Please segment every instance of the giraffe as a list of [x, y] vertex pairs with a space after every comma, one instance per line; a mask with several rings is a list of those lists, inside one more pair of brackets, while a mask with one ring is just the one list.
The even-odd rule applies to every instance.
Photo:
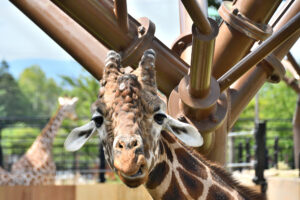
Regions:
[[173, 118], [166, 113], [166, 104], [158, 96], [155, 71], [155, 52], [149, 48], [143, 55], [136, 70], [123, 69], [120, 64], [120, 55], [112, 50], [107, 54], [105, 70], [101, 81], [98, 99], [91, 105], [92, 118], [90, 122], [71, 131], [65, 142], [65, 148], [70, 151], [75, 151], [81, 148], [87, 140], [97, 133], [103, 145], [107, 162], [127, 186], [133, 188], [143, 184], [154, 199], [174, 200], [195, 199], [203, 199], [207, 200], [218, 199], [230, 200], [243, 199], [265, 199], [265, 197], [241, 185], [227, 172], [219, 166], [207, 160], [191, 147], [200, 147], [203, 143], [203, 137], [194, 126]]
[[54, 184], [55, 180], [55, 176], [56, 168], [55, 164], [52, 158], [52, 146], [54, 138], [64, 118], [67, 117], [73, 119], [77, 118], [75, 111], [75, 105], [78, 99], [77, 97], [71, 98], [63, 97], [59, 97], [59, 106], [54, 116], [50, 120], [39, 135], [31, 146], [27, 151], [18, 161], [14, 163], [10, 172], [0, 168], [0, 185], [45, 185]]

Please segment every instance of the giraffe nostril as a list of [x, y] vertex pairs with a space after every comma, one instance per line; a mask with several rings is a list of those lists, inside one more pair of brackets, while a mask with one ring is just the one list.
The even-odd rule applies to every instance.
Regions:
[[118, 144], [118, 148], [123, 149], [123, 145], [119, 142]]
[[137, 147], [138, 143], [137, 144], [137, 140], [133, 140], [135, 141], [132, 141], [132, 145], [130, 146], [134, 147]]

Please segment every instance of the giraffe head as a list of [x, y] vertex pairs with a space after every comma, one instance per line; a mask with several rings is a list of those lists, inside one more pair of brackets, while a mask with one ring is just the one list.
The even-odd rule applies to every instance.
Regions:
[[134, 71], [130, 68], [121, 68], [120, 63], [120, 55], [113, 51], [109, 51], [106, 61], [106, 66], [103, 78], [100, 82], [100, 90], [98, 99], [92, 106], [92, 120], [86, 124], [73, 130], [69, 135], [65, 142], [65, 146], [67, 150], [74, 151], [80, 148], [93, 134], [98, 133], [102, 142], [108, 163], [118, 174], [123, 182], [130, 187], [136, 187], [146, 182], [149, 174], [155, 165], [160, 161], [159, 146], [159, 142], [162, 131], [168, 131], [174, 134], [180, 140], [184, 143], [190, 146], [202, 146], [203, 140], [197, 129], [190, 125], [179, 121], [166, 114], [166, 104], [158, 97], [154, 65], [155, 61], [155, 52], [151, 49], [146, 51], [142, 57], [138, 68]]
[[77, 115], [75, 111], [75, 107], [78, 100], [78, 98], [76, 97], [71, 98], [67, 97], [59, 97], [58, 102], [59, 100], [59, 105], [64, 111], [64, 115], [69, 118], [73, 120], [77, 119]]

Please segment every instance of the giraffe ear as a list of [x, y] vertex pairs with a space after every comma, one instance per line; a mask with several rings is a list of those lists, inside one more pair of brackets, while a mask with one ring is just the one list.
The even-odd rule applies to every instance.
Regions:
[[96, 133], [97, 133], [96, 128], [95, 122], [94, 121], [90, 121], [90, 122], [80, 127], [73, 129], [65, 141], [64, 146], [66, 150], [71, 151], [75, 151], [79, 149]]
[[203, 145], [203, 139], [201, 135], [195, 127], [187, 123], [184, 123], [177, 120], [168, 115], [167, 116], [165, 120], [166, 120], [163, 128], [172, 133], [180, 140], [184, 143], [189, 146], [195, 147], [199, 147]]

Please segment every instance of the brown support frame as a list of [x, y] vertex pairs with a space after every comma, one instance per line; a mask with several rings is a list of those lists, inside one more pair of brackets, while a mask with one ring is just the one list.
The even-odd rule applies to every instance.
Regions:
[[[123, 64], [137, 64], [138, 60], [144, 51], [149, 48], [153, 48], [157, 53], [157, 78], [159, 89], [168, 96], [172, 90], [178, 83], [183, 76], [187, 74], [188, 66], [178, 55], [170, 50], [157, 39], [154, 36], [154, 26], [148, 19], [142, 19], [137, 21], [128, 15], [128, 31], [126, 26], [126, 22], [118, 20], [116, 13], [125, 16], [126, 14], [124, 4], [121, 10], [113, 11], [114, 6], [112, 1], [106, 0], [102, 1], [92, 0], [79, 0], [75, 3], [69, 0], [64, 1], [52, 0], [54, 4], [45, 0], [10, 0], [17, 6], [40, 26], [78, 60], [82, 59], [82, 64], [95, 76], [99, 79], [102, 74], [101, 64], [94, 72], [85, 62], [85, 55], [80, 58], [80, 52], [72, 52], [79, 49], [72, 43], [77, 43], [79, 39], [75, 37], [67, 40], [70, 44], [64, 43], [65, 35], [69, 36], [68, 31], [72, 32], [72, 36], [78, 34], [76, 30], [66, 30], [56, 24], [65, 25], [62, 23], [56, 23], [57, 19], [53, 16], [48, 19], [42, 16], [51, 16], [51, 10], [41, 9], [45, 5], [50, 5], [51, 8], [57, 9], [54, 3], [75, 20], [78, 24], [73, 22], [68, 25], [71, 27], [80, 25], [94, 37], [84, 44], [88, 47], [98, 40], [106, 47], [117, 51], [121, 51], [123, 58]], [[217, 104], [211, 104], [212, 100], [210, 98], [208, 106], [201, 108], [199, 112], [191, 106], [191, 112], [200, 117], [195, 126], [208, 132], [213, 132], [216, 134], [209, 134], [205, 141], [209, 141], [206, 154], [208, 158], [223, 163], [225, 162], [225, 147], [228, 128], [232, 125], [241, 111], [267, 79], [276, 71], [280, 74], [280, 67], [274, 67], [274, 56], [269, 56], [266, 60], [256, 66], [262, 66], [253, 68], [235, 83], [230, 91], [230, 98], [226, 93], [221, 94], [217, 86], [214, 90], [213, 96], [217, 96]], [[214, 73], [217, 78], [222, 75], [248, 53], [255, 40], [259, 38], [264, 39], [269, 35], [269, 30], [264, 24], [268, 21], [278, 6], [281, 1], [266, 0], [268, 1], [254, 0], [238, 0], [233, 10], [228, 11], [228, 7], [223, 7], [223, 11], [224, 18], [232, 20], [235, 22], [230, 24], [222, 23], [219, 36], [217, 37], [213, 68]], [[273, 53], [279, 58], [283, 57], [299, 36], [295, 35], [278, 50]], [[247, 27], [238, 16], [242, 16], [252, 25]], [[169, 110], [177, 108], [180, 103], [168, 104]], [[90, 54], [91, 58], [97, 57], [103, 61], [103, 55], [99, 55]], [[260, 23], [264, 29], [260, 30], [254, 24]], [[227, 99], [231, 99], [231, 109], [229, 109]], [[289, 8], [288, 14], [295, 15], [291, 10]], [[249, 84], [249, 80], [253, 80], [254, 84]], [[257, 38], [248, 37], [247, 34]], [[205, 89], [208, 84], [203, 84]], [[193, 124], [196, 121], [188, 121]], [[44, 13], [39, 12], [40, 8]], [[214, 113], [208, 116], [207, 113]], [[120, 24], [125, 24], [125, 26], [120, 26]], [[227, 52], [232, 53], [227, 56]], [[204, 119], [200, 116], [204, 114]]]

